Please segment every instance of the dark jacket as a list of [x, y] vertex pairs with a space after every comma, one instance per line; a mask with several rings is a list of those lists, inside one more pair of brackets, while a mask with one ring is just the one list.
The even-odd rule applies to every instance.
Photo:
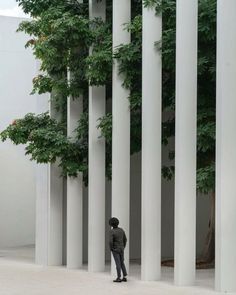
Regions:
[[110, 248], [111, 251], [115, 251], [118, 252], [123, 251], [126, 246], [127, 240], [125, 233], [123, 229], [118, 227], [119, 228], [114, 228], [110, 230], [109, 244]]

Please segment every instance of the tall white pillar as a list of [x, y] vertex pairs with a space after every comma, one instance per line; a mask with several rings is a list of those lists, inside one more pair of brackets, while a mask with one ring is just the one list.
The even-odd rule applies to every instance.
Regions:
[[[48, 169], [47, 164], [39, 164], [41, 165], [36, 164], [36, 221], [35, 244], [35, 260], [36, 264], [43, 265], [47, 265], [48, 261]], [[48, 103], [49, 99], [49, 95], [38, 95], [37, 98], [37, 113], [47, 112], [49, 107]], [[39, 64], [37, 69], [39, 69]]]
[[[92, 272], [105, 270], [105, 140], [101, 136], [100, 132], [97, 127], [98, 123], [98, 119], [105, 115], [106, 105], [106, 90], [104, 86], [98, 87], [93, 86], [89, 88], [89, 182], [88, 193], [89, 193], [88, 208], [88, 270]], [[105, 0], [99, 2], [96, 0], [89, 0], [89, 6], [90, 20], [100, 16], [105, 21], [106, 11], [106, 4]]]
[[[63, 237], [63, 179], [61, 176], [61, 169], [58, 165], [58, 161], [53, 164], [48, 164], [48, 225], [48, 265], [57, 266], [62, 265], [62, 259], [63, 241], [62, 243]], [[51, 99], [49, 108], [51, 117], [55, 119], [59, 119], [61, 117], [58, 113], [55, 108], [55, 103]]]
[[[81, 268], [83, 263], [83, 177], [82, 173], [78, 173], [78, 175], [76, 178], [72, 177], [67, 177], [67, 267], [73, 269]], [[67, 112], [67, 133], [73, 142], [75, 136], [74, 131], [78, 125], [78, 121], [83, 111], [83, 98], [81, 95], [79, 98], [75, 99], [68, 97]]]
[[[66, 254], [67, 268], [73, 269], [77, 269], [82, 267], [83, 263], [83, 174], [79, 172], [76, 178], [72, 177], [67, 177], [67, 233]], [[67, 134], [73, 142], [76, 136], [74, 132], [78, 125], [78, 122], [83, 111], [83, 95], [75, 99], [69, 96], [67, 102]], [[72, 73], [68, 72], [68, 76], [69, 84], [71, 77]], [[79, 0], [78, 3], [83, 3], [83, 0]]]
[[216, 273], [215, 282], [217, 291], [224, 292], [236, 292], [236, 236], [235, 232], [236, 226], [236, 193], [235, 178], [236, 156], [235, 148], [236, 146], [236, 136], [235, 132], [236, 126], [236, 117], [235, 113], [236, 107], [236, 60], [235, 56], [236, 48], [236, 23], [235, 19], [236, 5], [236, 0], [218, 0], [217, 33], [217, 106], [216, 129], [216, 261]]
[[175, 272], [175, 285], [190, 285], [194, 284], [195, 278], [196, 242], [196, 125], [197, 103], [197, 30], [198, 0], [177, 0], [177, 17], [176, 58], [176, 112], [175, 151]]
[[156, 16], [154, 8], [143, 8], [143, 50], [142, 54], [143, 58], [142, 95], [142, 236], [141, 271], [142, 280], [158, 280], [161, 276], [161, 145], [162, 141], [161, 137], [162, 111], [162, 68], [161, 53], [155, 47], [155, 42], [161, 40], [162, 34], [162, 20], [161, 16]]
[[[119, 66], [117, 61], [115, 61], [113, 67], [113, 94], [112, 103], [113, 115], [112, 154], [112, 216], [117, 217], [120, 221], [120, 225], [126, 232], [128, 240], [127, 247], [125, 251], [125, 259], [128, 270], [129, 267], [129, 227], [130, 205], [130, 113], [128, 96], [129, 98], [129, 91], [122, 86], [123, 82], [123, 77], [119, 73]], [[124, 30], [124, 24], [130, 22], [131, 18], [131, 0], [113, 0], [113, 49], [115, 50], [118, 45], [130, 43], [130, 33]]]

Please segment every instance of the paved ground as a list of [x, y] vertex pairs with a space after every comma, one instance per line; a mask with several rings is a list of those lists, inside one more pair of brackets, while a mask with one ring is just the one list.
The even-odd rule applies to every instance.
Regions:
[[220, 294], [213, 291], [214, 279], [214, 275], [213, 271], [205, 270], [197, 272], [197, 280], [196, 287], [187, 288], [177, 287], [173, 286], [173, 270], [170, 268], [163, 268], [163, 275], [162, 282], [142, 282], [139, 280], [140, 274], [140, 267], [137, 263], [131, 266], [129, 282], [127, 283], [116, 284], [112, 283], [112, 278], [108, 272], [97, 274], [91, 274], [86, 271], [86, 267], [82, 270], [68, 270], [63, 267], [43, 267], [35, 265], [32, 258], [33, 254], [33, 249], [25, 248], [20, 249], [4, 250], [0, 250], [0, 295], [90, 295], [166, 295], [193, 295], [197, 294], [202, 295], [215, 295]]

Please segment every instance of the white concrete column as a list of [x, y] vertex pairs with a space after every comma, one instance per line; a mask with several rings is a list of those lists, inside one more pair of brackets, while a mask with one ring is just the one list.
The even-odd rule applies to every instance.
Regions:
[[215, 280], [216, 290], [222, 292], [236, 292], [236, 236], [235, 232], [236, 226], [236, 193], [235, 178], [236, 156], [235, 148], [236, 144], [236, 136], [235, 132], [236, 126], [236, 60], [235, 56], [236, 48], [236, 21], [235, 17], [236, 7], [236, 0], [218, 0], [217, 33], [217, 106], [216, 129], [216, 261], [216, 275]]
[[[48, 168], [46, 164], [35, 164], [36, 174], [36, 222], [35, 245], [35, 260], [36, 264], [43, 265], [47, 265], [48, 257]], [[48, 103], [49, 99], [49, 95], [40, 95], [36, 97], [37, 101], [37, 113], [47, 112], [49, 107]]]
[[37, 163], [36, 170], [36, 222], [35, 245], [35, 263], [37, 264], [46, 266], [48, 259], [48, 184], [48, 172], [47, 165], [38, 165]]
[[[120, 225], [126, 232], [128, 240], [127, 247], [125, 251], [125, 259], [128, 270], [129, 267], [129, 232], [130, 200], [130, 112], [128, 96], [129, 98], [129, 91], [122, 86], [123, 82], [123, 77], [119, 73], [119, 66], [117, 61], [114, 61], [113, 70], [113, 96], [112, 100], [113, 118], [112, 152], [112, 216], [117, 217], [120, 221]], [[124, 30], [124, 24], [130, 22], [131, 18], [131, 0], [113, 0], [113, 49], [115, 50], [118, 45], [130, 43], [130, 33]]]
[[[77, 269], [82, 267], [83, 263], [83, 174], [79, 172], [77, 178], [71, 177], [67, 177], [67, 242], [66, 246], [67, 268], [73, 269]], [[73, 141], [76, 135], [73, 131], [77, 128], [80, 117], [83, 112], [83, 96], [74, 99], [69, 95], [67, 102], [67, 134], [71, 139]], [[71, 73], [68, 70], [68, 79], [70, 84]], [[83, 0], [79, 0], [78, 2], [83, 4]]]
[[142, 63], [143, 74], [142, 81], [142, 233], [141, 274], [142, 280], [159, 280], [161, 276], [161, 147], [162, 141], [161, 137], [162, 111], [162, 68], [161, 53], [155, 47], [155, 42], [161, 40], [162, 34], [162, 20], [161, 16], [156, 16], [154, 8], [143, 8], [143, 50], [142, 54], [143, 58]]
[[[105, 139], [100, 137], [101, 135], [97, 127], [98, 123], [98, 119], [105, 115], [106, 105], [106, 90], [104, 86], [96, 87], [89, 87], [89, 184], [88, 191], [89, 195], [88, 206], [88, 270], [92, 272], [105, 270]], [[99, 2], [96, 0], [89, 0], [89, 9], [90, 19], [98, 18], [99, 17], [105, 20], [106, 12], [106, 0]]]
[[[58, 165], [58, 161], [53, 164], [48, 164], [48, 225], [48, 265], [57, 266], [62, 265], [62, 252], [63, 246], [62, 248], [63, 232], [63, 179], [61, 176], [61, 169]], [[50, 114], [52, 118], [58, 119], [61, 117], [58, 113], [55, 108], [55, 104], [53, 100], [51, 100], [49, 106]]]
[[[74, 269], [81, 268], [83, 263], [83, 203], [83, 174], [79, 172], [77, 178], [71, 177], [67, 177], [67, 268]], [[78, 121], [83, 111], [83, 97], [81, 96], [77, 99], [73, 99], [72, 97], [68, 97], [67, 112], [67, 133], [73, 142], [75, 135], [74, 131], [78, 125]]]
[[198, 0], [177, 0], [176, 63], [176, 120], [175, 143], [175, 285], [193, 285], [195, 280], [196, 241], [196, 125], [197, 103], [197, 30]]

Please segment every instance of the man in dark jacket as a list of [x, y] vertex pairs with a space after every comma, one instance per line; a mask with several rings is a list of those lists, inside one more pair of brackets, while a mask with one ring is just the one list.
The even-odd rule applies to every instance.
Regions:
[[[120, 221], [116, 218], [114, 217], [109, 220], [109, 224], [112, 228], [110, 231], [110, 236], [109, 243], [110, 249], [113, 255], [115, 261], [117, 273], [117, 278], [112, 282], [127, 282], [127, 277], [126, 279], [127, 273], [126, 268], [124, 262], [124, 250], [126, 246], [127, 240], [125, 233], [123, 229], [118, 227]], [[121, 280], [121, 269], [123, 274], [123, 278]]]

